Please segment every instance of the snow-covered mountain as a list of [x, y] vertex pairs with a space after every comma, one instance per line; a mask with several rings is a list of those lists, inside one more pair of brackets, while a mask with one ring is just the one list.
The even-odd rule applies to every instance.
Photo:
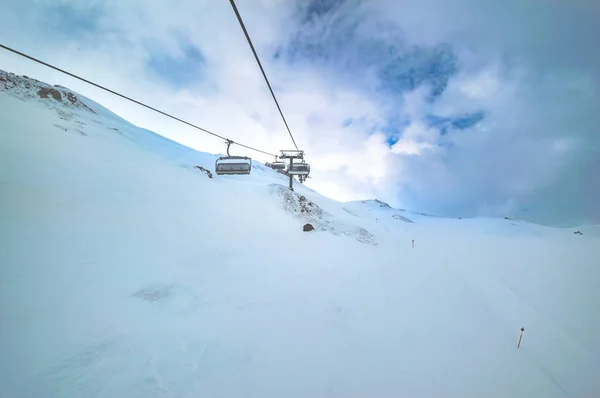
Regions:
[[[102, 106], [70, 90], [0, 71], [0, 397], [561, 397], [600, 397], [600, 228], [558, 229], [507, 219], [448, 219], [395, 209], [377, 199], [339, 204], [297, 183], [295, 192], [288, 191], [286, 177], [255, 161], [250, 176], [216, 176], [213, 171], [217, 155], [198, 152], [126, 122]], [[305, 223], [313, 224], [315, 231], [303, 232]], [[521, 327], [525, 328], [520, 349], [517, 345]]]

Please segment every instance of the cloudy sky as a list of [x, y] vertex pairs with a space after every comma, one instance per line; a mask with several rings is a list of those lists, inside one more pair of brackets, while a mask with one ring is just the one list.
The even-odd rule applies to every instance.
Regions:
[[[312, 178], [307, 185], [339, 201], [378, 198], [398, 207], [446, 216], [510, 216], [553, 225], [600, 223], [600, 1], [587, 0], [238, 0], [237, 4], [297, 142], [312, 166]], [[236, 141], [272, 152], [294, 148], [228, 0], [4, 0], [0, 17], [0, 42], [69, 70]], [[202, 151], [221, 154], [226, 147], [222, 141], [2, 50], [0, 54], [0, 68], [68, 87], [99, 102], [127, 120]], [[273, 159], [233, 146], [232, 152], [265, 162]]]

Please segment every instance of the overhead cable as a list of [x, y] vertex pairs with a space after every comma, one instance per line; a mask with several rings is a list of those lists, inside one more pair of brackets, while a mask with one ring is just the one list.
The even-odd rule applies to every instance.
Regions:
[[194, 128], [237, 145], [253, 151], [259, 152], [271, 156], [278, 156], [271, 153], [264, 151], [239, 143], [200, 127], [160, 110], [150, 106], [98, 84], [50, 64], [6, 46], [0, 43], [0, 48], [4, 49], [26, 58], [43, 65], [77, 79], [101, 89], [125, 99], [175, 120]]
[[289, 134], [297, 151], [298, 147], [293, 136], [286, 120], [272, 88], [267, 77], [263, 67], [261, 63], [257, 53], [253, 45], [247, 30], [244, 24], [240, 14], [237, 8], [234, 0], [230, 0], [231, 5], [237, 17], [239, 23], [245, 35], [248, 42], [257, 62], [268, 87], [277, 107]]

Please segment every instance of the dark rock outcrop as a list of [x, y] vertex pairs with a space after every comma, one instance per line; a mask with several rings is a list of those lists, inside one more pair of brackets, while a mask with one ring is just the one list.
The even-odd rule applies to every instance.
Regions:
[[208, 177], [208, 178], [212, 179], [212, 174], [209, 170], [204, 168], [205, 167], [199, 166], [193, 166], [196, 168], [204, 172]]
[[59, 91], [53, 88], [41, 87], [37, 92], [38, 96], [43, 99], [49, 98], [49, 96], [52, 96], [56, 101], [61, 102], [62, 100], [62, 96]]

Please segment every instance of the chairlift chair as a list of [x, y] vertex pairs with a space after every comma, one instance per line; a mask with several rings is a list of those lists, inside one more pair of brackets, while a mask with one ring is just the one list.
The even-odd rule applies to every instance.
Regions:
[[215, 165], [215, 171], [217, 175], [245, 175], [250, 174], [251, 170], [251, 158], [247, 157], [237, 156], [231, 156], [229, 153], [229, 148], [233, 141], [229, 140], [226, 141], [227, 147], [227, 156], [221, 157], [216, 160]]
[[285, 169], [286, 165], [285, 162], [279, 161], [276, 159], [278, 158], [275, 154], [275, 161], [272, 163], [269, 162], [265, 163], [266, 166], [271, 168], [272, 169], [277, 171]]
[[285, 169], [286, 165], [285, 162], [279, 162], [277, 161], [270, 164], [270, 167], [275, 170], [281, 170]]
[[307, 176], [310, 174], [310, 165], [308, 164], [303, 161], [299, 163], [292, 163], [288, 169], [289, 170], [287, 170], [290, 175]]

